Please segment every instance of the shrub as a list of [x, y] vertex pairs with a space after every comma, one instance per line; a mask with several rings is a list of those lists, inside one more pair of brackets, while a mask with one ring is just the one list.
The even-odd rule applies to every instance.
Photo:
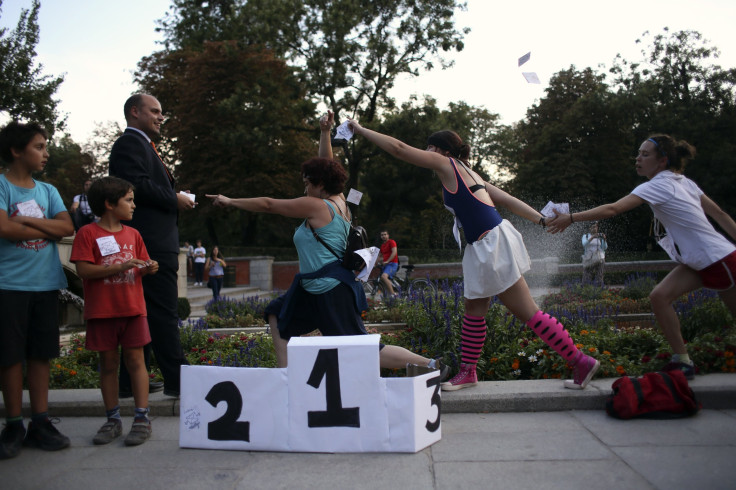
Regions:
[[180, 321], [183, 321], [187, 319], [191, 313], [191, 308], [189, 300], [185, 297], [178, 297], [177, 312]]

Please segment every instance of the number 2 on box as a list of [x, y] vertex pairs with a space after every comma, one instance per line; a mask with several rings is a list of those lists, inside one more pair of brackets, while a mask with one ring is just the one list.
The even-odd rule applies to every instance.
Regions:
[[249, 434], [250, 422], [238, 422], [237, 420], [241, 413], [243, 404], [241, 394], [236, 385], [230, 381], [224, 381], [213, 386], [204, 399], [215, 408], [219, 402], [225, 401], [227, 405], [227, 410], [220, 418], [208, 424], [208, 439], [219, 441], [241, 441], [250, 442]]

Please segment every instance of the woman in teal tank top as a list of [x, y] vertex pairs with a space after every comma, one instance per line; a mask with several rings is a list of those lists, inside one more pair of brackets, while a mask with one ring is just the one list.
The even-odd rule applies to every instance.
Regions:
[[[319, 277], [306, 279], [296, 278], [289, 293], [274, 300], [266, 309], [266, 316], [271, 329], [279, 368], [287, 366], [287, 345], [289, 338], [318, 330], [325, 336], [354, 335], [367, 334], [360, 314], [366, 306], [365, 293], [352, 273], [338, 264], [334, 255], [314, 237], [313, 231], [335, 251], [345, 251], [350, 219], [350, 213], [343, 194], [347, 173], [342, 165], [332, 159], [329, 134], [332, 123], [332, 113], [320, 122], [323, 135], [320, 143], [320, 158], [313, 158], [301, 164], [305, 196], [293, 199], [276, 199], [265, 197], [232, 199], [221, 195], [207, 195], [217, 207], [234, 207], [248, 211], [270, 213], [304, 220], [297, 229], [293, 238], [299, 257], [300, 274], [318, 273]], [[403, 368], [409, 364], [440, 368], [439, 361], [425, 358], [400, 347], [381, 345], [380, 366], [386, 368]], [[441, 375], [446, 376], [448, 369], [444, 368]]]

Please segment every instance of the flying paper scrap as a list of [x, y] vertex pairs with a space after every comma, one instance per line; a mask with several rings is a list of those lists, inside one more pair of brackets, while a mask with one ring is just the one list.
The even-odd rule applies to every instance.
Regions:
[[341, 125], [337, 127], [336, 132], [335, 139], [339, 139], [350, 140], [354, 134], [353, 130], [348, 127], [348, 121], [344, 121]]
[[541, 84], [540, 80], [535, 72], [523, 72], [522, 74], [528, 83], [537, 84]]
[[556, 216], [555, 211], [559, 214], [569, 214], [569, 203], [554, 203], [550, 200], [541, 211], [541, 214], [545, 216], [551, 218]]
[[518, 65], [519, 67], [523, 65], [525, 63], [530, 60], [530, 58], [531, 52], [529, 52], [527, 53], [518, 59]]
[[351, 188], [346, 199], [347, 201], [356, 205], [359, 205], [360, 201], [362, 197], [363, 193], [352, 188]]

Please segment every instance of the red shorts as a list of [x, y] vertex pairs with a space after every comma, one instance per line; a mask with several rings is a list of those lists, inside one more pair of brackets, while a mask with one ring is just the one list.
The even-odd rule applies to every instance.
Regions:
[[736, 285], [735, 279], [736, 277], [736, 251], [718, 261], [699, 271], [698, 273], [705, 288], [716, 290], [726, 290]]
[[133, 317], [88, 319], [86, 331], [86, 346], [88, 350], [95, 351], [105, 351], [116, 350], [120, 345], [124, 348], [133, 348], [142, 347], [151, 342], [151, 338], [146, 316], [131, 316]]

